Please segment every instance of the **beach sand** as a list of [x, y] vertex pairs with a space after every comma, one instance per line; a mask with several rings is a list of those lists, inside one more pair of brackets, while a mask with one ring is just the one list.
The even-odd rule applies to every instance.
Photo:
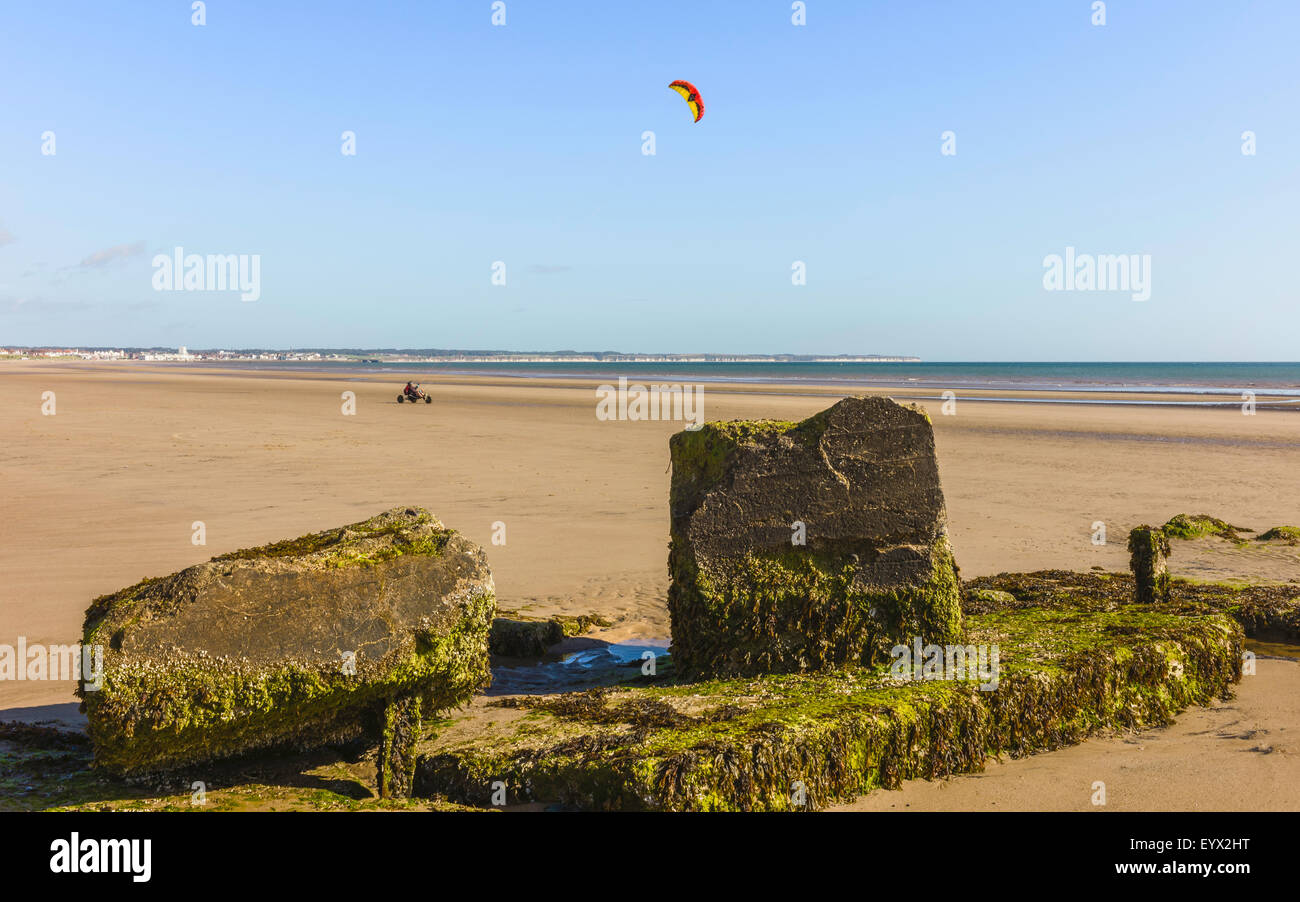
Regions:
[[[668, 439], [680, 422], [603, 422], [595, 418], [595, 382], [477, 377], [422, 377], [434, 403], [399, 406], [394, 399], [407, 374], [384, 380], [333, 373], [242, 371], [207, 366], [3, 361], [0, 365], [0, 481], [5, 503], [0, 525], [0, 644], [76, 642], [85, 608], [94, 596], [240, 548], [355, 521], [396, 505], [422, 505], [487, 549], [502, 607], [537, 614], [595, 612], [615, 621], [602, 640], [667, 638]], [[1160, 524], [1176, 513], [1207, 513], [1255, 530], [1300, 521], [1296, 508], [1300, 412], [1093, 406], [962, 401], [959, 394], [955, 415], [944, 415], [938, 402], [924, 402], [933, 419], [954, 548], [964, 576], [1048, 568], [1125, 570], [1127, 530], [1140, 523]], [[1295, 752], [1278, 736], [1300, 734], [1296, 665], [1266, 661], [1236, 702], [1252, 729], [1267, 729], [1274, 752], [1210, 753], [1231, 746], [1217, 734], [1230, 708], [1189, 712], [1144, 747], [1174, 750], [1164, 766], [1131, 765], [1145, 783], [1136, 807], [1184, 807], [1192, 779], [1214, 798], [1224, 780], [1259, 786], [1271, 807], [1300, 808]], [[1122, 774], [1131, 740], [1118, 738], [989, 768], [988, 775], [907, 796], [911, 808], [977, 804], [991, 791], [1000, 807], [1077, 807], [1077, 780], [1089, 774]], [[1300, 547], [1236, 547], [1217, 539], [1175, 544], [1172, 571], [1200, 579], [1300, 580]], [[837, 389], [710, 385], [705, 389], [705, 418], [801, 418], [830, 405]], [[68, 703], [71, 683], [0, 682], [0, 711]], [[890, 807], [908, 793], [886, 793], [863, 804]], [[42, 416], [42, 392], [55, 392], [56, 415]], [[1291, 779], [1268, 783], [1263, 768], [1290, 769]], [[1092, 544], [1095, 521], [1106, 523], [1107, 545]], [[347, 390], [356, 394], [356, 415], [341, 414]], [[206, 547], [191, 543], [196, 520], [206, 529]], [[505, 523], [506, 545], [491, 544], [497, 522]]]
[[[832, 811], [1296, 811], [1300, 803], [1300, 662], [1260, 658], [1255, 676], [1244, 676], [1234, 699], [1184, 711], [1170, 727], [1104, 738], [1029, 757], [990, 762], [982, 773], [934, 781], [909, 780], [897, 791], [877, 791]], [[1104, 805], [1098, 792], [1097, 782], [1104, 784]]]

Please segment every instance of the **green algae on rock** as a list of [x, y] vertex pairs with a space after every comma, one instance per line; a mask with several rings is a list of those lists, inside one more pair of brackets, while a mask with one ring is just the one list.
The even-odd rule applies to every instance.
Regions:
[[[1135, 587], [1133, 575], [1122, 573], [1081, 573], [1058, 569], [1028, 573], [1004, 573], [972, 579], [968, 583], [964, 609], [967, 615], [1041, 608], [1058, 610], [1116, 611], [1133, 602]], [[1300, 584], [1231, 584], [1196, 581], [1175, 577], [1171, 579], [1168, 601], [1152, 608], [1163, 613], [1188, 614], [1223, 613], [1239, 622], [1248, 638], [1300, 644]]]
[[[219, 762], [208, 762], [191, 774], [176, 771], [147, 782], [120, 779], [94, 767], [90, 739], [84, 733], [11, 722], [0, 724], [0, 811], [124, 811], [215, 812], [267, 810], [344, 811], [383, 810], [424, 810], [480, 812], [484, 809], [427, 800], [379, 797], [373, 768], [366, 767], [367, 755], [357, 756], [355, 745], [344, 750], [321, 748], [298, 753], [251, 756]], [[191, 784], [196, 777], [204, 782], [204, 793], [196, 794]]]
[[380, 741], [380, 787], [384, 794], [401, 794], [410, 784], [411, 744], [418, 737], [422, 718], [463, 704], [489, 680], [486, 637], [495, 609], [494, 585], [482, 550], [421, 508], [395, 508], [361, 523], [221, 556], [163, 578], [154, 578], [94, 601], [87, 612], [83, 644], [105, 649], [101, 686], [79, 686], [97, 766], [117, 775], [143, 775], [280, 746], [304, 748], [366, 736]]
[[920, 637], [927, 643], [949, 644], [961, 638], [960, 584], [949, 541], [930, 420], [921, 409], [878, 397], [845, 399], [800, 423], [773, 421], [708, 423], [671, 437], [671, 526], [669, 603], [673, 658], [679, 673], [696, 676], [734, 676], [773, 672], [802, 672], [849, 664], [872, 665], [884, 660], [892, 646]]
[[1168, 536], [1163, 530], [1144, 525], [1135, 528], [1129, 533], [1128, 548], [1130, 555], [1130, 566], [1135, 578], [1137, 601], [1142, 604], [1151, 604], [1167, 601], [1169, 597], [1170, 576], [1166, 562], [1171, 550]]
[[899, 681], [885, 668], [846, 667], [829, 671], [592, 690], [585, 693], [505, 699], [494, 703], [501, 716], [476, 733], [463, 722], [453, 723], [421, 747], [416, 771], [415, 794], [486, 806], [503, 783], [508, 802], [551, 802], [586, 809], [722, 810], [810, 810], [908, 780], [979, 771], [991, 755], [1021, 756], [1074, 743], [1104, 729], [1132, 729], [1167, 724], [1181, 708], [1228, 696], [1242, 669], [1242, 630], [1231, 618], [1216, 614], [1185, 615], [1155, 612], [1129, 604], [1113, 611], [1022, 609], [967, 616], [967, 642], [999, 647], [1001, 678], [996, 691], [981, 692], [974, 681]]
[[489, 640], [489, 649], [492, 654], [509, 657], [524, 657], [542, 655], [551, 647], [567, 638], [580, 635], [597, 626], [606, 627], [612, 625], [612, 621], [595, 614], [574, 616], [556, 615], [546, 619], [535, 618], [513, 611], [498, 611], [499, 615], [493, 620]]
[[1288, 526], [1276, 526], [1254, 537], [1257, 542], [1268, 542], [1277, 541], [1292, 546], [1300, 544], [1300, 527]]
[[967, 602], [963, 604], [963, 610], [969, 609], [970, 604], [985, 605], [992, 608], [1014, 604], [1016, 598], [1009, 593], [1001, 590], [980, 588], [966, 589]]
[[1249, 528], [1233, 526], [1225, 521], [1205, 514], [1190, 515], [1180, 514], [1171, 518], [1162, 528], [1164, 534], [1170, 538], [1185, 540], [1191, 540], [1207, 536], [1220, 537], [1236, 543], [1241, 543], [1245, 541], [1238, 533], [1250, 532]]

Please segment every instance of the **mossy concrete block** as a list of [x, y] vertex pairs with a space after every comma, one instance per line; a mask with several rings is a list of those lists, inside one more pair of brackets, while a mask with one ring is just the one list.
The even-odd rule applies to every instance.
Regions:
[[104, 649], [102, 686], [80, 686], [97, 765], [119, 775], [151, 774], [276, 746], [307, 747], [368, 736], [380, 742], [381, 787], [399, 793], [410, 784], [411, 746], [420, 729], [420, 718], [461, 705], [489, 681], [487, 641], [495, 606], [493, 581], [482, 550], [423, 510], [398, 508], [349, 526], [215, 557], [211, 561], [95, 599], [87, 612], [83, 642]]
[[1136, 600], [1143, 605], [1167, 602], [1170, 597], [1170, 577], [1167, 562], [1171, 547], [1168, 535], [1162, 529], [1144, 525], [1131, 530], [1129, 538], [1130, 566], [1136, 582]]
[[823, 672], [605, 688], [582, 693], [502, 699], [440, 729], [436, 737], [420, 745], [414, 794], [488, 807], [503, 788], [506, 803], [556, 803], [581, 809], [720, 810], [811, 810], [913, 779], [981, 771], [988, 757], [1020, 756], [1073, 744], [1101, 731], [1165, 726], [1181, 708], [1229, 696], [1242, 668], [1242, 630], [1230, 617], [1217, 614], [1185, 616], [1130, 606], [1114, 611], [1022, 609], [967, 617], [968, 643], [999, 649], [999, 682], [992, 691], [981, 691], [977, 679], [898, 680], [886, 664], [873, 669], [849, 667]]
[[672, 436], [671, 526], [669, 603], [674, 663], [681, 674], [721, 676], [808, 671], [850, 664], [870, 665], [884, 659], [895, 644], [909, 644], [917, 637], [944, 645], [961, 636], [960, 585], [950, 546], [931, 423], [922, 409], [874, 397], [846, 399], [800, 423], [771, 421], [710, 423]]

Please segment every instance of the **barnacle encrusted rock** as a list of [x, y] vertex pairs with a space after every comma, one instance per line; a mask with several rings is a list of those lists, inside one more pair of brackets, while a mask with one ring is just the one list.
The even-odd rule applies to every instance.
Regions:
[[83, 699], [98, 766], [121, 775], [157, 773], [214, 759], [280, 746], [306, 747], [367, 736], [379, 740], [379, 785], [383, 796], [408, 793], [421, 720], [462, 704], [489, 681], [487, 639], [495, 609], [494, 584], [482, 550], [421, 508], [396, 508], [360, 523], [233, 553], [96, 599], [87, 611], [83, 642], [105, 650], [101, 686], [83, 683], [77, 692]]
[[870, 665], [884, 660], [895, 644], [955, 642], [961, 637], [960, 584], [948, 537], [931, 424], [923, 410], [880, 397], [848, 398], [802, 422], [716, 422], [672, 436], [670, 591], [673, 660], [680, 674], [725, 676], [815, 670], [847, 664]]

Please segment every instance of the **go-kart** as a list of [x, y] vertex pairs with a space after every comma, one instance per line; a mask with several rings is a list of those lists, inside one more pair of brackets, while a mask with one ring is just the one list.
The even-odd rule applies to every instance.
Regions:
[[431, 396], [421, 389], [417, 383], [408, 387], [404, 387], [402, 393], [397, 396], [398, 403], [408, 402], [415, 403], [422, 400], [427, 404], [432, 402]]

